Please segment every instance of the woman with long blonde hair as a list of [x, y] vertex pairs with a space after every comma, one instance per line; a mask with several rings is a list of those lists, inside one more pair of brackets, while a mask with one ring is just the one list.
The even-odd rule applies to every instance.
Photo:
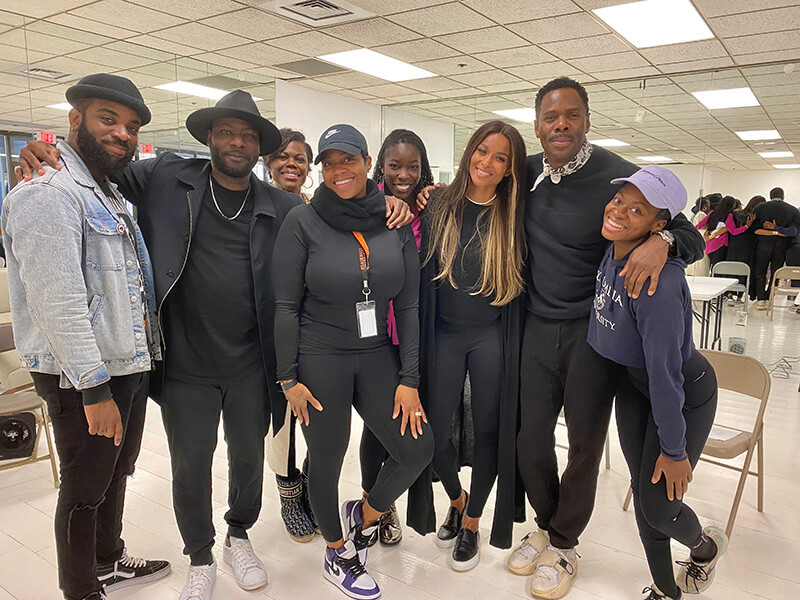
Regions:
[[[517, 129], [501, 121], [491, 121], [481, 126], [469, 140], [453, 183], [432, 193], [423, 217], [421, 255], [423, 270], [421, 286], [422, 366], [421, 394], [434, 433], [435, 449], [432, 467], [452, 501], [446, 518], [436, 535], [437, 546], [452, 549], [451, 567], [459, 572], [471, 569], [479, 562], [479, 519], [498, 475], [498, 493], [491, 543], [507, 547], [510, 542], [514, 498], [517, 359], [519, 350], [519, 301], [523, 287], [522, 265], [525, 251], [522, 201], [525, 188], [525, 144]], [[453, 443], [452, 418], [458, 408], [467, 372], [470, 377], [474, 446], [470, 492], [461, 488], [457, 453]], [[433, 531], [433, 504], [423, 501], [410, 524], [422, 532]]]

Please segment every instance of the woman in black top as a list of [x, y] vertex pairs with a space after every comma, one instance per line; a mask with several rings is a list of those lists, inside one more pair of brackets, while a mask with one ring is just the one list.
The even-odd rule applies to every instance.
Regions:
[[[434, 432], [435, 449], [433, 467], [452, 502], [436, 540], [440, 547], [453, 547], [451, 565], [458, 572], [473, 568], [479, 561], [479, 520], [500, 468], [510, 467], [511, 488], [514, 480], [514, 425], [503, 433], [504, 442], [510, 442], [510, 452], [500, 451], [501, 423], [517, 413], [515, 404], [505, 405], [504, 383], [516, 382], [515, 376], [506, 381], [509, 358], [518, 342], [519, 322], [515, 342], [508, 334], [508, 325], [523, 288], [522, 268], [524, 241], [522, 225], [525, 157], [525, 145], [517, 129], [498, 120], [483, 125], [471, 136], [452, 185], [434, 192], [423, 215], [421, 256], [425, 265], [423, 272], [423, 298], [427, 297], [422, 317], [424, 346], [424, 398]], [[471, 409], [475, 440], [470, 493], [463, 490], [459, 479], [457, 454], [452, 441], [452, 423], [468, 371], [471, 385]], [[506, 510], [498, 519], [511, 519], [512, 511]], [[497, 489], [509, 485], [505, 473]]]
[[[392, 230], [384, 228], [386, 208], [384, 195], [368, 177], [371, 162], [364, 137], [350, 125], [333, 125], [320, 138], [317, 161], [322, 163], [323, 183], [314, 194], [310, 205], [298, 206], [288, 214], [276, 242], [273, 267], [275, 294], [275, 333], [278, 377], [293, 411], [302, 424], [309, 453], [309, 483], [311, 504], [327, 545], [323, 576], [350, 597], [367, 599], [379, 597], [380, 589], [364, 568], [368, 539], [374, 534], [381, 514], [419, 475], [432, 458], [433, 440], [417, 394], [418, 374], [419, 326], [418, 314], [419, 263], [415, 241], [409, 227]], [[344, 539], [337, 509], [339, 476], [349, 440], [351, 407], [355, 407], [389, 454], [367, 499], [345, 502], [341, 511], [346, 525]], [[387, 336], [386, 323], [389, 300], [393, 300], [400, 342], [399, 352]]]

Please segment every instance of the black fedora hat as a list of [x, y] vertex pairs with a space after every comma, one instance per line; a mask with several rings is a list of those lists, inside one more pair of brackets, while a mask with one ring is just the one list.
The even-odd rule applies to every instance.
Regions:
[[119, 103], [136, 111], [140, 115], [142, 125], [148, 124], [151, 119], [151, 114], [144, 102], [142, 95], [134, 83], [125, 77], [104, 73], [86, 75], [66, 90], [66, 100], [73, 105], [78, 101], [85, 98], [99, 98]]
[[260, 147], [260, 155], [264, 156], [272, 153], [280, 146], [281, 138], [278, 128], [268, 120], [262, 117], [251, 95], [243, 90], [234, 90], [221, 98], [214, 107], [209, 107], [197, 110], [189, 115], [186, 121], [186, 127], [190, 134], [202, 144], [207, 145], [207, 133], [215, 119], [228, 117], [232, 117], [244, 120], [251, 124], [259, 131]]

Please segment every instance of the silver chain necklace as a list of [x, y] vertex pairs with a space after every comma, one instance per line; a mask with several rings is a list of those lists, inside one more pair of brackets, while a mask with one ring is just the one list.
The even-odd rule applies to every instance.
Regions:
[[216, 208], [222, 217], [229, 221], [233, 221], [242, 213], [251, 190], [251, 182], [248, 186], [247, 192], [242, 203], [242, 204], [236, 214], [230, 217], [224, 214], [219, 205], [215, 196], [212, 177], [210, 175], [209, 180], [212, 198]]
[[488, 201], [484, 202], [477, 202], [467, 196], [465, 198], [475, 205], [484, 206], [491, 204], [496, 198], [498, 193], [495, 193]]

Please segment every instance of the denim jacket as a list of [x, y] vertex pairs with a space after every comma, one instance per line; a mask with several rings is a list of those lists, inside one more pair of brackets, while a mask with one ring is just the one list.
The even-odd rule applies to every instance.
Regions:
[[[45, 174], [15, 187], [5, 199], [2, 209], [2, 228], [7, 259], [14, 338], [24, 369], [62, 376], [62, 386], [85, 390], [102, 386], [110, 377], [150, 371], [153, 359], [160, 360], [160, 342], [155, 316], [154, 286], [151, 262], [138, 226], [134, 224], [137, 249], [133, 247], [126, 227], [78, 154], [66, 143], [58, 142], [63, 167], [60, 171], [47, 167]], [[146, 312], [142, 310], [137, 250], [142, 270]], [[122, 201], [115, 185], [108, 182], [109, 189]]]

